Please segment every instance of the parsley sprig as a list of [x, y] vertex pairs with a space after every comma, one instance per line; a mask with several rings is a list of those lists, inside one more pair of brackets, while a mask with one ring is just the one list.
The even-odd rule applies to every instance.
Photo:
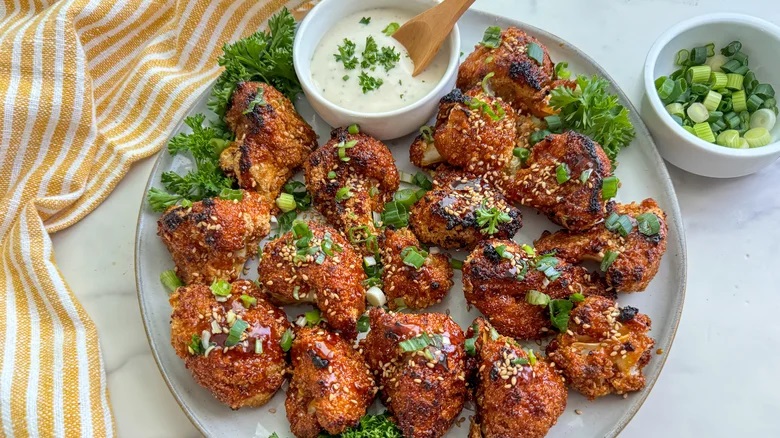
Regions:
[[549, 295], [535, 290], [531, 290], [526, 293], [525, 300], [529, 304], [547, 307], [552, 325], [560, 332], [566, 332], [571, 312], [575, 304], [584, 300], [584, 295], [577, 293], [573, 294], [565, 299], [551, 299]]
[[497, 226], [500, 224], [510, 222], [511, 218], [508, 213], [495, 207], [486, 208], [485, 200], [478, 209], [475, 210], [477, 223], [481, 228], [481, 233], [490, 235], [495, 234], [498, 230]]

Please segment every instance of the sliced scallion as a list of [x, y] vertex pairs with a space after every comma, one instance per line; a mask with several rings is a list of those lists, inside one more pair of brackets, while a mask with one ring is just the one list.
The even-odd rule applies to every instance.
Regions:
[[544, 65], [544, 54], [543, 50], [540, 45], [533, 42], [527, 44], [527, 49], [526, 53], [529, 58], [533, 59], [540, 65]]
[[706, 109], [711, 112], [716, 110], [721, 102], [722, 96], [721, 94], [715, 91], [710, 90], [704, 99], [703, 104]]
[[774, 111], [770, 109], [766, 108], [762, 108], [753, 113], [750, 118], [749, 126], [751, 129], [758, 128], [764, 128], [768, 130], [772, 129], [776, 123], [776, 115]]
[[733, 90], [739, 90], [743, 89], [744, 76], [739, 74], [734, 73], [730, 73], [726, 75], [727, 77], [727, 81], [726, 88]]
[[742, 43], [739, 41], [732, 41], [725, 47], [721, 49], [721, 54], [722, 54], [726, 56], [732, 56], [736, 53], [740, 51], [742, 47]]
[[694, 102], [688, 107], [687, 112], [688, 117], [695, 123], [701, 123], [707, 121], [709, 117], [709, 111], [704, 104], [698, 102]]
[[579, 179], [580, 183], [585, 184], [589, 178], [593, 171], [593, 169], [586, 169], [580, 174]]
[[354, 135], [359, 133], [360, 132], [359, 127], [359, 125], [355, 124], [353, 124], [348, 127], [348, 133]]
[[230, 347], [236, 345], [240, 340], [241, 336], [244, 332], [250, 325], [242, 319], [236, 319], [233, 324], [230, 328], [229, 334], [225, 342], [224, 346]]
[[245, 308], [249, 308], [257, 303], [257, 299], [256, 298], [249, 295], [243, 294], [239, 297], [242, 302], [242, 303]]
[[417, 247], [410, 246], [405, 248], [401, 251], [400, 256], [404, 264], [408, 266], [414, 267], [415, 269], [419, 269], [423, 266], [428, 255], [428, 252], [423, 250], [418, 249]]
[[619, 179], [615, 176], [609, 176], [611, 177], [604, 178], [602, 182], [602, 200], [610, 199], [616, 196], [618, 189], [619, 183]]
[[294, 335], [291, 329], [288, 328], [284, 333], [280, 341], [280, 346], [284, 352], [285, 352], [289, 351], [292, 345], [294, 339]]
[[693, 84], [697, 83], [706, 84], [709, 80], [711, 72], [711, 68], [707, 65], [697, 65], [689, 68], [686, 78], [689, 83]]
[[744, 138], [748, 143], [751, 148], [759, 147], [768, 145], [772, 139], [770, 134], [767, 128], [759, 127], [748, 130], [744, 135]]
[[179, 287], [183, 286], [183, 284], [176, 274], [174, 270], [166, 270], [160, 274], [160, 280], [165, 287], [171, 292], [173, 292]]
[[552, 132], [558, 133], [562, 131], [563, 125], [561, 120], [558, 115], [553, 115], [543, 118], [547, 124], [547, 129]]
[[666, 105], [666, 107], [665, 107], [668, 113], [672, 115], [676, 115], [680, 117], [684, 117], [685, 115], [684, 106], [680, 103], [676, 102]]
[[732, 95], [732, 99], [733, 111], [739, 113], [747, 110], [747, 99], [746, 94], [744, 90], [735, 91]]
[[363, 333], [368, 332], [370, 327], [370, 320], [368, 315], [364, 314], [358, 319], [357, 324], [357, 328], [358, 332]]
[[763, 103], [763, 99], [755, 94], [751, 94], [746, 101], [747, 111], [751, 113], [757, 111], [761, 107]]
[[225, 297], [230, 295], [231, 291], [231, 285], [227, 281], [215, 279], [212, 283], [210, 287], [212, 293], [216, 296]]
[[600, 268], [602, 272], [606, 272], [615, 260], [619, 254], [618, 252], [611, 251], [607, 250], [600, 264]]
[[728, 81], [727, 74], [719, 71], [712, 71], [710, 78], [710, 84], [713, 90], [717, 90], [726, 87]]
[[559, 185], [569, 181], [570, 177], [570, 171], [568, 165], [565, 163], [560, 163], [556, 168], [556, 179]]
[[715, 137], [710, 125], [705, 122], [703, 123], [697, 123], [693, 126], [694, 134], [698, 137], [703, 140], [711, 143], [715, 143]]
[[463, 261], [455, 258], [450, 258], [450, 259], [449, 263], [452, 268], [456, 270], [462, 270], [463, 265]]
[[738, 148], [741, 143], [741, 139], [738, 131], [731, 129], [730, 130], [726, 130], [719, 133], [716, 140], [716, 144], [726, 147], [734, 148]]
[[689, 59], [690, 53], [687, 49], [682, 49], [677, 52], [677, 53], [675, 57], [675, 65], [682, 66], [686, 66]]
[[531, 290], [526, 293], [525, 297], [525, 301], [529, 304], [533, 305], [546, 306], [550, 303], [550, 296], [544, 293], [540, 292], [536, 290]]
[[276, 205], [285, 213], [296, 209], [296, 204], [295, 199], [293, 195], [288, 193], [281, 193], [276, 200]]
[[654, 213], [645, 213], [636, 217], [638, 229], [640, 233], [646, 236], [652, 236], [658, 234], [660, 231], [660, 227], [661, 227], [659, 219]]

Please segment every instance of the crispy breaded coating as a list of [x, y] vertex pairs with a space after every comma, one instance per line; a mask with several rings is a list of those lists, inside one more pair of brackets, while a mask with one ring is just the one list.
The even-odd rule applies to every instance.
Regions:
[[258, 192], [269, 202], [274, 201], [285, 183], [304, 162], [312, 151], [317, 148], [317, 137], [313, 130], [296, 111], [292, 103], [282, 94], [269, 84], [256, 82], [242, 82], [237, 85], [230, 99], [230, 106], [226, 114], [225, 120], [228, 126], [235, 134], [236, 141], [223, 151], [220, 157], [220, 166], [227, 174], [235, 177], [242, 188]]
[[[380, 397], [406, 438], [434, 438], [443, 436], [451, 426], [461, 411], [466, 398], [464, 336], [460, 327], [447, 315], [435, 313], [409, 314], [386, 312], [380, 308], [372, 308], [370, 312], [370, 331], [362, 343], [363, 353], [374, 373], [379, 377]], [[413, 338], [431, 340], [416, 351], [405, 351], [400, 344]]]
[[337, 435], [358, 424], [373, 401], [377, 391], [372, 374], [364, 358], [345, 340], [321, 327], [305, 327], [296, 329], [295, 336], [290, 353], [292, 365], [292, 374], [285, 404], [286, 412], [292, 433], [299, 438], [316, 438], [324, 431], [331, 435]]
[[[560, 134], [552, 134], [533, 146], [525, 167], [517, 169], [516, 173], [499, 177], [496, 182], [503, 190], [506, 197], [510, 200], [539, 210], [550, 218], [553, 222], [571, 230], [584, 230], [602, 222], [611, 209], [611, 203], [602, 199], [602, 180], [612, 175], [611, 163], [599, 144], [580, 134], [570, 131]], [[562, 183], [557, 183], [557, 167], [567, 165], [569, 179]], [[587, 178], [583, 177], [584, 183], [580, 179], [584, 171]]]
[[[290, 325], [284, 312], [263, 299], [258, 287], [251, 281], [239, 280], [232, 283], [229, 297], [216, 297], [207, 285], [195, 284], [178, 288], [169, 298], [172, 307], [171, 324], [171, 343], [178, 356], [182, 358], [196, 381], [211, 392], [221, 402], [235, 409], [247, 406], [256, 407], [265, 404], [283, 384], [287, 367], [285, 354], [280, 345], [281, 338]], [[229, 333], [234, 324], [239, 320], [248, 324], [236, 345], [230, 345]], [[246, 308], [242, 301], [242, 294], [256, 300]]]
[[473, 438], [499, 438], [510, 437], [543, 438], [565, 410], [568, 394], [563, 379], [554, 369], [551, 363], [535, 354], [531, 357], [516, 341], [509, 337], [499, 335], [484, 318], [479, 317], [468, 330], [467, 337], [475, 339], [475, 392], [476, 415], [473, 419], [469, 436]]
[[[491, 48], [481, 44], [477, 44], [474, 51], [470, 53], [460, 66], [456, 86], [462, 89], [469, 89], [480, 85], [487, 74], [495, 74], [486, 82], [494, 92], [518, 111], [529, 112], [539, 117], [549, 116], [555, 112], [549, 105], [549, 94], [554, 85], [554, 65], [550, 58], [547, 48], [536, 38], [515, 27], [510, 27], [502, 31], [500, 45], [496, 48]], [[543, 56], [542, 64], [528, 56], [528, 46], [531, 42], [542, 48]]]
[[[433, 181], [434, 187], [411, 207], [409, 225], [424, 243], [450, 249], [472, 249], [477, 242], [491, 238], [502, 239], [511, 239], [522, 226], [522, 216], [520, 211], [508, 203], [505, 198], [484, 179], [464, 171], [452, 169], [441, 170], [443, 166], [435, 174]], [[478, 224], [478, 210], [484, 212], [494, 207], [506, 213], [507, 222], [499, 221], [493, 234], [488, 233], [489, 228]]]
[[410, 247], [422, 252], [420, 243], [416, 236], [407, 228], [397, 230], [385, 229], [382, 249], [382, 255], [384, 292], [387, 297], [389, 308], [395, 310], [401, 304], [405, 307], [412, 309], [422, 309], [438, 303], [442, 300], [453, 285], [453, 270], [449, 263], [448, 255], [442, 253], [426, 255], [424, 264], [418, 269], [413, 266], [405, 264], [403, 260], [404, 250]]
[[[583, 260], [593, 260], [601, 262], [608, 250], [618, 254], [606, 272], [606, 282], [620, 292], [641, 291], [645, 289], [658, 271], [661, 259], [666, 249], [666, 238], [667, 234], [666, 215], [653, 199], [647, 198], [640, 203], [616, 204], [614, 209], [615, 215], [627, 215], [632, 225], [632, 230], [624, 237], [617, 231], [609, 231], [604, 224], [599, 224], [588, 230], [581, 232], [574, 232], [563, 230], [552, 234], [546, 231], [535, 243], [536, 249], [542, 253], [555, 252], [558, 257], [571, 262], [579, 262]], [[645, 214], [655, 215], [660, 226], [659, 233], [647, 235], [640, 232], [636, 218]]]
[[515, 110], [499, 98], [487, 94], [480, 88], [469, 89], [465, 94], [459, 89], [455, 89], [441, 99], [434, 132], [434, 146], [448, 164], [481, 174], [491, 170], [501, 169], [509, 163], [513, 156], [516, 135], [515, 124]]
[[209, 284], [216, 279], [235, 280], [240, 274], [247, 259], [257, 253], [258, 242], [270, 232], [270, 206], [256, 193], [244, 191], [242, 200], [224, 200], [216, 198], [209, 198], [193, 203], [191, 207], [176, 206], [168, 209], [158, 221], [158, 234], [170, 252], [176, 267], [176, 273], [185, 284], [201, 283]]
[[[375, 245], [365, 245], [369, 236], [377, 237], [380, 232], [374, 224], [373, 212], [382, 212], [385, 203], [391, 201], [394, 193], [399, 188], [399, 175], [392, 154], [384, 143], [363, 133], [350, 134], [346, 128], [336, 128], [331, 133], [331, 140], [311, 155], [305, 164], [306, 183], [313, 197], [315, 207], [330, 223], [343, 232], [368, 256], [376, 253]], [[341, 149], [343, 157], [338, 156]]]
[[464, 292], [467, 302], [480, 310], [500, 333], [514, 338], [530, 340], [539, 339], [550, 333], [552, 326], [547, 308], [526, 302], [526, 294], [533, 289], [546, 294], [552, 299], [564, 299], [575, 293], [586, 295], [607, 295], [603, 281], [596, 273], [591, 274], [583, 267], [569, 264], [561, 260], [552, 259], [554, 270], [560, 275], [553, 279], [539, 270], [541, 258], [531, 256], [513, 241], [507, 240], [481, 241], [465, 260], [463, 267], [463, 282]]
[[[265, 245], [258, 267], [259, 280], [271, 301], [278, 305], [311, 302], [320, 309], [329, 326], [340, 333], [347, 339], [354, 339], [357, 334], [356, 322], [365, 310], [365, 292], [362, 282], [366, 278], [362, 266], [362, 258], [340, 233], [329, 226], [313, 222], [295, 221], [292, 230]], [[311, 234], [296, 235], [297, 224], [304, 224], [303, 229], [308, 230]], [[328, 255], [325, 250], [328, 246], [332, 255]]]
[[651, 320], [647, 315], [638, 313], [638, 309], [630, 306], [620, 307], [611, 299], [593, 296], [587, 298], [571, 311], [568, 328], [572, 334], [561, 333], [549, 343], [546, 350], [548, 357], [564, 375], [568, 384], [591, 400], [612, 393], [621, 394], [641, 390], [645, 385], [645, 378], [641, 371], [649, 362], [655, 341], [647, 335], [651, 327]]

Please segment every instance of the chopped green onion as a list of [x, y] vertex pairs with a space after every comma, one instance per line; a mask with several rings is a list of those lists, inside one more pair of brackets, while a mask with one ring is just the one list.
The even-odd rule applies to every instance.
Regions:
[[476, 355], [476, 342], [477, 338], [476, 339], [476, 333], [475, 336], [471, 338], [468, 338], [465, 340], [464, 347], [467, 354], [472, 357]]
[[529, 137], [529, 145], [533, 146], [534, 145], [541, 141], [549, 135], [551, 134], [551, 132], [547, 130], [539, 130], [541, 131], [536, 131], [532, 133]]
[[689, 68], [686, 78], [689, 83], [693, 84], [698, 83], [705, 84], [709, 81], [711, 72], [711, 68], [706, 65], [698, 65]]
[[337, 175], [335, 171], [329, 171], [327, 175], [327, 178], [330, 179], [334, 179], [338, 176]]
[[710, 90], [704, 99], [703, 104], [708, 111], [716, 111], [720, 103], [722, 98], [721, 94], [715, 91]]
[[245, 308], [249, 308], [257, 303], [257, 299], [254, 297], [244, 294], [243, 293], [240, 297], [242, 303]]
[[231, 327], [227, 338], [225, 341], [224, 345], [228, 347], [234, 346], [239, 343], [241, 336], [244, 332], [250, 325], [242, 319], [236, 319]]
[[689, 65], [696, 66], [700, 66], [706, 62], [708, 50], [704, 45], [700, 47], [696, 47], [692, 49], [690, 54], [689, 61]]
[[403, 204], [393, 201], [392, 201], [385, 204], [384, 210], [381, 215], [381, 219], [384, 224], [396, 228], [402, 228], [408, 225], [409, 216], [407, 210]]
[[532, 258], [536, 257], [536, 252], [534, 248], [527, 244], [522, 244], [521, 247], [528, 257]]
[[732, 54], [732, 59], [739, 61], [743, 66], [747, 66], [749, 64], [749, 60], [748, 56], [744, 53], [740, 51], [736, 52], [733, 56]]
[[289, 351], [292, 345], [294, 337], [292, 330], [288, 328], [284, 333], [280, 341], [280, 346], [284, 352], [285, 352]]
[[526, 293], [525, 297], [525, 301], [529, 304], [533, 305], [546, 306], [550, 303], [550, 296], [544, 293], [540, 292], [536, 290], [531, 290]]
[[587, 180], [588, 180], [593, 171], [593, 169], [586, 169], [580, 174], [579, 179], [580, 183], [585, 184]]
[[741, 145], [741, 139], [738, 131], [731, 129], [720, 132], [716, 140], [716, 144], [726, 147], [737, 148]]
[[663, 77], [656, 80], [656, 88], [659, 96], [661, 100], [665, 102], [670, 99], [675, 87], [675, 81], [667, 77]]
[[341, 202], [353, 196], [350, 186], [343, 186], [337, 190], [335, 197], [336, 202]]
[[170, 292], [174, 292], [177, 288], [183, 286], [183, 284], [176, 274], [174, 270], [165, 270], [160, 275], [160, 281]]
[[571, 78], [571, 73], [568, 69], [568, 62], [560, 62], [556, 64], [554, 70], [556, 78], [565, 80]]
[[758, 84], [753, 91], [753, 94], [757, 95], [763, 99], [767, 99], [771, 98], [775, 96], [775, 91], [771, 85], [767, 84]]
[[412, 183], [425, 190], [432, 190], [433, 186], [432, 182], [424, 172], [419, 171], [415, 173], [412, 179]]
[[359, 125], [355, 124], [353, 124], [348, 127], [348, 133], [354, 135], [359, 133], [360, 132], [359, 127]]
[[713, 143], [715, 142], [715, 137], [711, 127], [708, 123], [704, 122], [705, 123], [698, 123], [693, 126], [694, 134], [701, 139], [708, 142]]
[[548, 130], [555, 133], [560, 133], [563, 127], [563, 123], [558, 115], [552, 115], [544, 118], [547, 125]]
[[727, 78], [727, 74], [722, 72], [716, 71], [712, 71], [710, 78], [710, 84], [713, 89], [720, 89], [726, 87], [728, 81]]
[[413, 182], [414, 175], [408, 172], [403, 171], [399, 171], [399, 178], [401, 182], [406, 182], [404, 183], [412, 184]]
[[568, 165], [565, 163], [560, 163], [556, 168], [556, 179], [559, 185], [569, 181], [570, 177], [570, 171]]
[[726, 88], [733, 90], [739, 90], [743, 89], [744, 76], [734, 73], [730, 73], [725, 76], [727, 76], [727, 81]]
[[710, 123], [714, 123], [718, 121], [723, 119], [723, 113], [718, 111], [711, 110], [709, 113], [709, 117], [706, 121]]
[[748, 112], [752, 113], [759, 109], [762, 105], [763, 103], [763, 99], [761, 99], [758, 95], [754, 94], [747, 99], [747, 100], [746, 104]]
[[536, 61], [540, 65], [544, 65], [544, 53], [542, 48], [537, 44], [533, 42], [528, 43], [526, 52], [527, 56]]
[[427, 347], [433, 343], [432, 339], [430, 337], [427, 333], [423, 332], [418, 335], [418, 336], [402, 341], [398, 344], [402, 351], [407, 352], [414, 352], [419, 351]]
[[732, 99], [733, 111], [739, 113], [747, 110], [747, 101], [746, 94], [744, 90], [735, 91], [732, 95]]
[[736, 128], [740, 125], [741, 121], [740, 117], [734, 112], [732, 111], [727, 113], [724, 116], [724, 120], [725, 120], [728, 127], [732, 129]]
[[[394, 193], [393, 200], [405, 206], [406, 207], [410, 207], [416, 203], [420, 199], [418, 196], [418, 190], [412, 189], [406, 188], [408, 189], [402, 189]], [[424, 190], [422, 194], [424, 196]]]
[[618, 188], [619, 183], [619, 179], [615, 176], [609, 176], [611, 177], [604, 178], [602, 182], [602, 199], [607, 200], [605, 199], [610, 199], [616, 196]]
[[732, 56], [741, 50], [743, 44], [739, 41], [732, 41], [725, 47], [721, 49], [721, 54], [722, 54], [726, 56]]
[[403, 249], [400, 254], [401, 259], [405, 265], [413, 267], [418, 270], [423, 266], [428, 255], [428, 252], [417, 248], [412, 246], [408, 246]]
[[528, 359], [530, 365], [533, 366], [537, 363], [537, 359], [535, 355], [534, 350], [529, 348], [527, 351]]
[[296, 209], [296, 204], [295, 199], [293, 195], [288, 193], [281, 193], [276, 200], [276, 204], [280, 209], [281, 211], [286, 212], [292, 211]]
[[550, 256], [544, 256], [536, 262], [536, 270], [544, 273], [549, 281], [554, 281], [560, 277], [561, 273], [555, 268], [559, 262], [557, 258]]
[[760, 127], [748, 130], [744, 135], [745, 140], [746, 140], [751, 148], [759, 147], [768, 145], [772, 140], [771, 136], [769, 132], [766, 128]]
[[709, 117], [709, 111], [705, 105], [699, 102], [695, 102], [690, 105], [687, 110], [687, 114], [690, 119], [695, 123], [701, 123], [707, 121]]
[[492, 327], [490, 327], [490, 335], [492, 340], [497, 340], [499, 337], [499, 333]]
[[658, 234], [660, 231], [661, 225], [658, 216], [653, 213], [645, 213], [636, 217], [638, 227], [638, 231], [642, 234], [646, 236], [652, 236]]
[[602, 272], [606, 272], [615, 260], [620, 253], [607, 250], [601, 262], [600, 268]]
[[677, 53], [675, 57], [675, 65], [684, 66], [686, 65], [689, 59], [690, 53], [687, 49], [682, 49], [677, 52]]
[[390, 36], [391, 36], [400, 28], [400, 24], [396, 22], [392, 22], [386, 26], [382, 31], [385, 35]]
[[512, 253], [506, 250], [506, 245], [498, 245], [494, 247], [494, 248], [496, 252], [497, 253], [503, 258], [509, 259], [512, 258]]
[[628, 236], [633, 229], [633, 223], [628, 215], [620, 215], [617, 220], [617, 226], [616, 228], [620, 235], [624, 237]]
[[322, 319], [320, 310], [315, 308], [311, 311], [305, 312], [304, 316], [308, 326], [314, 326], [320, 323]]
[[223, 188], [219, 195], [220, 199], [227, 200], [237, 200], [239, 201], [243, 199], [243, 191], [239, 189], [233, 189]]
[[190, 342], [188, 345], [188, 350], [191, 355], [199, 355], [204, 353], [204, 348], [202, 344], [202, 340], [200, 336], [196, 334], [192, 334]]
[[450, 258], [449, 262], [451, 267], [456, 270], [462, 270], [463, 265], [463, 261], [455, 258]]
[[530, 152], [527, 148], [517, 147], [513, 149], [513, 154], [514, 156], [519, 158], [522, 166], [523, 165], [524, 165], [527, 160], [530, 156]]
[[569, 300], [576, 303], [584, 301], [585, 297], [583, 294], [579, 293], [575, 293], [571, 295], [570, 294]]
[[713, 43], [707, 43], [709, 44], [705, 45], [706, 51], [706, 55], [707, 57], [711, 57], [715, 55], [715, 44]]
[[758, 110], [751, 115], [749, 124], [749, 128], [753, 129], [756, 128], [764, 128], [768, 130], [772, 129], [776, 123], [776, 115], [774, 111], [767, 108], [763, 108]]
[[709, 86], [700, 83], [696, 83], [691, 85], [691, 93], [696, 96], [705, 96], [710, 90]]
[[685, 113], [683, 105], [680, 103], [675, 102], [675, 103], [668, 104], [665, 108], [670, 115], [676, 115], [680, 117], [684, 117]]
[[370, 320], [368, 315], [364, 314], [358, 319], [357, 324], [357, 328], [358, 332], [363, 333], [368, 332], [370, 327]]
[[489, 72], [489, 73], [485, 75], [481, 82], [481, 86], [483, 90], [483, 91], [486, 95], [493, 96], [494, 94], [488, 82], [490, 78], [491, 78], [496, 74], [493, 72]]
[[215, 296], [225, 297], [230, 295], [231, 291], [231, 285], [227, 281], [215, 279], [211, 285], [210, 288], [212, 292]]

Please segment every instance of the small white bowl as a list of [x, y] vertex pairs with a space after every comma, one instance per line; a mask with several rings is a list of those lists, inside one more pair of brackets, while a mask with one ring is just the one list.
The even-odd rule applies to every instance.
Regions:
[[748, 149], [733, 149], [706, 142], [687, 132], [672, 119], [658, 95], [655, 86], [656, 78], [673, 73], [678, 67], [673, 64], [677, 51], [704, 45], [711, 42], [715, 44], [716, 54], [731, 41], [738, 40], [742, 42], [744, 51], [749, 57], [749, 65], [761, 83], [769, 83], [780, 93], [780, 28], [773, 24], [751, 16], [727, 13], [718, 13], [701, 16], [678, 23], [659, 37], [648, 53], [644, 68], [644, 82], [645, 92], [641, 113], [654, 138], [660, 153], [670, 163], [684, 170], [704, 176], [721, 178], [738, 177], [754, 173], [772, 164], [780, 155], [780, 123], [776, 124], [771, 133], [775, 141], [767, 146]]
[[295, 70], [307, 99], [317, 113], [332, 126], [345, 126], [355, 123], [359, 124], [362, 131], [382, 140], [397, 138], [416, 131], [430, 119], [436, 110], [440, 99], [454, 88], [457, 75], [460, 53], [460, 33], [456, 25], [442, 46], [441, 50], [447, 51], [449, 61], [446, 71], [436, 87], [421, 99], [400, 109], [378, 113], [368, 113], [350, 110], [336, 105], [324, 98], [314, 85], [311, 75], [311, 62], [314, 51], [325, 34], [343, 17], [364, 10], [375, 8], [401, 8], [410, 11], [416, 15], [439, 3], [434, 0], [407, 0], [403, 2], [396, 0], [323, 0], [311, 10], [300, 24], [295, 37], [293, 52]]

